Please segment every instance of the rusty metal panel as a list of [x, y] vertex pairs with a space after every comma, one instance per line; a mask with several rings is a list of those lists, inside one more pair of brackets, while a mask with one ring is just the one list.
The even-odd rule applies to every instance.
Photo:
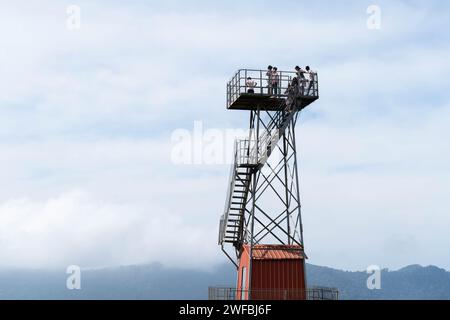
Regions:
[[252, 269], [251, 289], [252, 293], [252, 299], [257, 300], [261, 299], [278, 300], [300, 300], [305, 299], [305, 289], [303, 261], [302, 259], [269, 260], [263, 260], [253, 260]]
[[253, 259], [275, 260], [288, 259], [303, 259], [304, 257], [302, 247], [297, 245], [256, 245], [253, 249], [252, 256], [253, 254]]
[[[300, 246], [259, 245], [254, 246], [252, 254], [253, 256], [250, 275], [250, 249], [248, 245], [243, 247], [238, 272], [237, 290], [239, 293], [237, 299], [248, 299], [248, 292], [251, 291], [251, 300], [301, 300], [306, 299], [306, 295], [304, 265], [304, 256], [303, 251]], [[251, 277], [251, 287], [249, 287], [249, 277]], [[242, 279], [245, 275], [246, 279]]]
[[300, 259], [297, 260], [291, 259], [289, 260], [254, 260], [252, 266], [252, 289], [304, 289], [304, 278], [303, 261]]

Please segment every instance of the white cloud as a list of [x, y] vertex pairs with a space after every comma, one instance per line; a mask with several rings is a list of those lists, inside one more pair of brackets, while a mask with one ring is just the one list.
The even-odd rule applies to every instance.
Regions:
[[[435, 264], [448, 268], [447, 248], [450, 242], [444, 230], [450, 223], [446, 202], [450, 178], [450, 151], [447, 140], [441, 138], [447, 135], [450, 116], [450, 106], [446, 105], [426, 113], [426, 117], [418, 121], [404, 112], [404, 118], [398, 124], [393, 121], [374, 120], [372, 125], [363, 121], [344, 127], [331, 121], [325, 124], [319, 119], [303, 122], [298, 129], [298, 142], [301, 153], [300, 169], [305, 226], [306, 245], [314, 262], [328, 265], [333, 264], [342, 268], [363, 269], [365, 265], [375, 264], [396, 268], [415, 262], [426, 265]], [[411, 242], [409, 249], [405, 249], [405, 238]]]
[[[78, 264], [89, 266], [111, 265], [161, 261], [168, 264], [188, 263], [194, 266], [207, 266], [224, 259], [216, 245], [218, 221], [223, 205], [228, 174], [228, 166], [174, 166], [170, 161], [170, 132], [181, 126], [190, 129], [194, 120], [204, 120], [206, 127], [247, 126], [247, 114], [224, 111], [225, 83], [235, 69], [277, 63], [280, 68], [309, 63], [318, 69], [321, 83], [321, 99], [306, 111], [299, 130], [305, 229], [311, 262], [361, 269], [370, 264], [397, 266], [411, 263], [436, 264], [450, 268], [442, 243], [448, 244], [445, 192], [448, 188], [448, 164], [450, 156], [446, 141], [450, 116], [448, 105], [449, 46], [441, 40], [449, 22], [445, 15], [424, 4], [380, 3], [383, 13], [382, 31], [375, 33], [365, 29], [365, 6], [321, 5], [294, 2], [274, 12], [250, 4], [238, 11], [233, 9], [213, 10], [209, 5], [200, 10], [142, 5], [95, 4], [81, 1], [82, 27], [78, 32], [65, 29], [66, 7], [56, 1], [33, 3], [2, 4], [0, 34], [2, 38], [0, 92], [0, 265], [39, 267]], [[405, 242], [412, 242], [414, 250], [405, 250]], [[394, 254], [397, 247], [404, 252], [400, 258]], [[309, 11], [294, 11], [308, 5]]]
[[[90, 267], [124, 264], [136, 264], [154, 262], [159, 262], [172, 265], [177, 264], [190, 267], [208, 268], [216, 256], [215, 246], [204, 242], [204, 238], [211, 234], [213, 230], [204, 225], [197, 225], [178, 212], [173, 212], [154, 203], [149, 207], [137, 206], [133, 204], [121, 204], [110, 202], [102, 202], [83, 192], [73, 191], [42, 201], [32, 201], [28, 199], [16, 199], [0, 204], [0, 241], [1, 245], [0, 256], [3, 266], [24, 266], [32, 268], [59, 267], [73, 264]], [[192, 256], [192, 248], [197, 248], [194, 260]]]

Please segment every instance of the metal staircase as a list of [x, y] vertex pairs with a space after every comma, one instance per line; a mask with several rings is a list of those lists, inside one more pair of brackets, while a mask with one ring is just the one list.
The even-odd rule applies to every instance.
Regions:
[[243, 234], [246, 206], [252, 181], [253, 174], [264, 166], [273, 151], [276, 147], [280, 138], [284, 135], [286, 130], [297, 112], [306, 107], [308, 103], [300, 99], [292, 99], [294, 105], [287, 105], [286, 99], [283, 99], [278, 111], [271, 116], [271, 120], [264, 130], [258, 144], [253, 140], [235, 140], [234, 162], [231, 168], [228, 190], [224, 213], [221, 217], [219, 235], [219, 245], [226, 243], [231, 243], [239, 251], [244, 241], [245, 234]]
[[219, 244], [225, 243], [232, 243], [235, 247], [239, 247], [239, 244], [242, 243], [242, 237], [243, 219], [251, 182], [252, 171], [252, 167], [248, 166], [235, 165], [233, 165], [231, 174], [228, 195], [224, 214], [221, 219], [221, 225], [220, 227], [221, 231], [219, 235]]

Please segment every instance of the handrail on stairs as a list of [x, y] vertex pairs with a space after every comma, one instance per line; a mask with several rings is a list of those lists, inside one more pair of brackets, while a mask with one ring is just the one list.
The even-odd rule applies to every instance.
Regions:
[[227, 192], [227, 196], [225, 204], [224, 212], [222, 216], [220, 221], [219, 234], [219, 244], [222, 244], [225, 236], [226, 227], [228, 222], [229, 209], [231, 206], [232, 195], [234, 190], [235, 180], [235, 174], [237, 169], [238, 161], [237, 163], [238, 149], [238, 140], [236, 140], [234, 144], [234, 161], [231, 167], [230, 172], [229, 183]]

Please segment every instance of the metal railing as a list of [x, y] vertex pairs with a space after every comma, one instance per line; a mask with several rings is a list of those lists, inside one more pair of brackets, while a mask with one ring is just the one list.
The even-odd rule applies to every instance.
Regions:
[[250, 139], [241, 139], [235, 141], [235, 145], [236, 155], [235, 161], [237, 166], [242, 165], [255, 165], [258, 163], [258, 159], [256, 155], [256, 154], [250, 152], [256, 145], [256, 140], [254, 139], [248, 140]]
[[265, 163], [268, 158], [276, 147], [281, 136], [285, 128], [282, 124], [289, 120], [289, 117], [284, 117], [285, 110], [280, 110], [273, 115], [271, 120], [260, 136], [257, 143], [256, 139], [248, 140], [235, 140], [236, 159], [235, 160], [237, 165], [247, 164], [250, 165], [257, 165]]
[[[256, 164], [257, 159], [255, 154], [254, 159], [249, 152], [253, 140], [244, 139], [242, 140], [236, 140], [234, 146], [234, 162], [231, 166], [230, 170], [229, 183], [227, 191], [227, 194], [224, 211], [223, 215], [221, 216], [219, 228], [219, 236], [218, 241], [219, 245], [223, 243], [225, 238], [228, 221], [229, 214], [235, 185], [237, 168], [241, 165]], [[237, 229], [239, 225], [235, 224], [235, 229]]]
[[247, 139], [235, 140], [236, 151], [236, 155], [235, 162], [237, 166], [244, 165], [257, 165], [265, 160], [270, 156], [271, 150], [275, 148], [278, 142], [279, 138], [279, 132], [278, 128], [274, 126], [269, 128], [265, 131], [263, 133], [259, 139], [259, 144], [257, 147], [257, 140], [253, 139], [249, 140]]
[[269, 289], [247, 290], [240, 290], [235, 288], [215, 287], [209, 287], [208, 294], [209, 300], [287, 300], [339, 300], [339, 291], [335, 288], [315, 287], [302, 290], [300, 289]]
[[[227, 84], [227, 106], [229, 106], [235, 102], [242, 94], [249, 94], [271, 96], [282, 98], [286, 98], [288, 95], [288, 89], [294, 78], [298, 78], [296, 72], [286, 71], [277, 71], [276, 86], [274, 82], [273, 77], [268, 75], [267, 70], [243, 69], [239, 69]], [[298, 79], [299, 93], [302, 96], [318, 97], [319, 93], [318, 88], [318, 78], [317, 73], [313, 72], [308, 73], [304, 72], [304, 79]], [[249, 86], [249, 82], [247, 80], [249, 77], [257, 84], [253, 86]]]
[[230, 171], [229, 183], [227, 191], [227, 196], [223, 215], [221, 216], [219, 228], [219, 237], [218, 241], [219, 245], [223, 243], [226, 231], [226, 227], [228, 222], [229, 209], [231, 206], [232, 195], [234, 190], [235, 180], [235, 175], [238, 164], [237, 162], [238, 152], [237, 141], [235, 141], [234, 152], [234, 162], [231, 166]]

